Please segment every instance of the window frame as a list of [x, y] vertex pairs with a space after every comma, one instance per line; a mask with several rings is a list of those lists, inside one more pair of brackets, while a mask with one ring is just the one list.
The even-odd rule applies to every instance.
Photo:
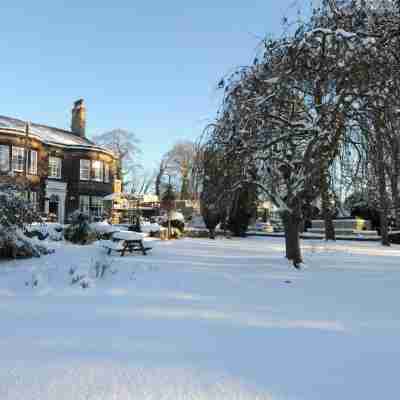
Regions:
[[[104, 178], [104, 162], [100, 160], [92, 160], [91, 163], [92, 180], [96, 182], [103, 182]], [[96, 177], [96, 171], [100, 172], [98, 177]], [[94, 166], [98, 164], [99, 164], [99, 168]]]
[[[0, 172], [9, 172], [10, 170], [10, 146], [6, 144], [0, 144]], [[3, 169], [3, 163], [5, 167], [6, 163], [7, 165], [7, 169]], [[2, 156], [5, 155], [6, 157], [7, 158], [3, 160]]]
[[[30, 149], [29, 154], [28, 173], [28, 174], [33, 175], [37, 175], [38, 169], [38, 151], [33, 149]], [[34, 159], [34, 165], [32, 162]], [[35, 155], [33, 158], [33, 154]]]
[[[91, 160], [87, 159], [80, 159], [80, 163], [79, 176], [81, 181], [89, 181], [91, 177]], [[83, 164], [86, 164], [88, 173], [87, 174], [87, 178], [83, 176], [82, 172], [85, 170], [83, 168]]]
[[[102, 217], [104, 210], [103, 198], [99, 196], [91, 196], [90, 199], [90, 215], [94, 217]], [[99, 212], [95, 212], [95, 210], [99, 210]], [[95, 204], [95, 203], [97, 203], [96, 207]]]
[[[12, 148], [11, 163], [12, 167], [12, 171], [17, 172], [24, 172], [25, 154], [25, 147], [15, 146], [13, 144]], [[19, 164], [18, 167], [22, 166], [22, 168], [16, 168], [16, 162], [14, 161], [18, 161]], [[22, 152], [22, 156], [21, 158], [21, 154], [16, 154], [17, 152], [20, 153]]]
[[110, 181], [110, 167], [108, 163], [104, 163], [104, 182], [106, 183], [110, 183], [111, 179]]
[[[79, 210], [84, 213], [90, 216], [91, 210], [91, 200], [89, 195], [79, 195]], [[85, 203], [83, 200], [83, 199], [87, 199], [87, 204], [83, 204]], [[86, 206], [87, 208], [87, 209], [85, 208]], [[85, 207], [82, 207], [83, 206]]]
[[33, 210], [36, 211], [38, 210], [38, 192], [34, 191], [29, 191], [28, 198], [29, 203], [30, 203]]
[[[55, 179], [61, 179], [62, 177], [62, 159], [59, 157], [53, 156], [49, 156], [48, 165], [48, 178]], [[51, 174], [51, 172], [53, 172], [51, 160], [57, 160], [57, 165], [56, 170], [58, 174], [56, 175]]]

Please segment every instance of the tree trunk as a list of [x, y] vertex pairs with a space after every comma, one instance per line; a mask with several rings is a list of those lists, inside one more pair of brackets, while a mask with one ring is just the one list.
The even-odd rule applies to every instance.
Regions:
[[398, 177], [396, 174], [392, 177], [391, 181], [392, 197], [395, 215], [395, 228], [398, 229], [400, 228], [400, 195], [398, 183]]
[[325, 240], [336, 240], [332, 212], [332, 206], [330, 201], [329, 190], [329, 178], [327, 169], [326, 165], [322, 165], [320, 173], [320, 182], [321, 198], [322, 214], [323, 218], [325, 227]]
[[390, 246], [388, 231], [388, 214], [389, 210], [388, 197], [386, 186], [386, 177], [385, 172], [383, 140], [381, 128], [377, 132], [376, 155], [376, 167], [378, 184], [380, 216], [380, 228], [382, 240], [382, 245], [386, 246]]
[[301, 254], [300, 241], [299, 232], [301, 219], [299, 217], [296, 212], [292, 213], [286, 212], [282, 219], [283, 219], [285, 230], [286, 258], [287, 257], [289, 261], [292, 261], [295, 268], [300, 269], [300, 266], [303, 260]]
[[392, 146], [393, 168], [391, 172], [391, 179], [392, 199], [394, 208], [395, 216], [395, 228], [400, 230], [400, 194], [399, 187], [400, 165], [400, 138], [396, 137]]

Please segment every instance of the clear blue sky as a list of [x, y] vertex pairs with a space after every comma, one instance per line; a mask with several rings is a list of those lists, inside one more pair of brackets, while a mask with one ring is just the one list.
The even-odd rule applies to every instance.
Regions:
[[99, 0], [38, 0], [13, 0], [1, 5], [0, 41], [1, 59], [0, 114], [69, 129], [70, 111], [74, 100], [84, 97], [87, 107], [88, 137], [116, 127], [133, 130], [141, 141], [144, 165], [149, 168], [155, 165], [162, 155], [179, 139], [195, 139], [215, 114], [220, 99], [215, 87], [219, 79], [234, 67], [251, 62], [260, 39], [267, 33], [280, 33], [282, 18], [294, 0], [210, 0], [194, 1], [172, 0], [168, 1], [118, 0], [113, 1]]

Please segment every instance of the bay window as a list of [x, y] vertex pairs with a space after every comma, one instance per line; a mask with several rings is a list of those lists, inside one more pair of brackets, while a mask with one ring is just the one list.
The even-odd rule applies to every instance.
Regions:
[[37, 155], [37, 151], [35, 150], [30, 150], [30, 155], [29, 162], [28, 173], [32, 175], [36, 175], [37, 173], [37, 159], [38, 161]]
[[110, 171], [109, 164], [105, 163], [104, 166], [104, 181], [105, 183], [109, 183], [110, 181]]
[[12, 167], [13, 171], [19, 172], [23, 172], [24, 170], [24, 158], [25, 151], [24, 153], [24, 148], [20, 147], [12, 146]]
[[49, 156], [49, 166], [48, 177], [51, 178], [55, 178], [60, 179], [61, 177], [61, 170], [62, 162], [61, 158]]
[[92, 161], [92, 168], [93, 180], [101, 182], [103, 181], [103, 162], [98, 160], [94, 160], [96, 161]]
[[9, 161], [10, 163], [9, 146], [7, 145], [0, 145], [0, 172], [5, 172], [9, 171], [10, 167]]
[[82, 159], [80, 161], [80, 180], [89, 180], [90, 178], [90, 160]]

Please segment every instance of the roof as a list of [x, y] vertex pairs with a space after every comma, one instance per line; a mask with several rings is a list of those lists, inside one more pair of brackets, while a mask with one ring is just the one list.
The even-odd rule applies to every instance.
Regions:
[[[69, 131], [40, 124], [30, 123], [29, 134], [30, 137], [34, 137], [46, 144], [64, 147], [80, 149], [95, 150], [104, 152], [114, 156], [114, 154], [108, 149], [98, 145], [86, 138], [83, 138]], [[9, 130], [15, 131], [16, 134], [21, 134], [25, 135], [26, 126], [27, 122], [19, 119], [4, 116], [0, 116], [0, 131]]]

